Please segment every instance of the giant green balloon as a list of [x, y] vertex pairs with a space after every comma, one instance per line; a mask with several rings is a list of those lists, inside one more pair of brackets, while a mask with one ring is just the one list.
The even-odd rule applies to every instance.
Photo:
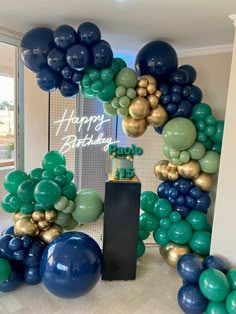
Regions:
[[147, 232], [150, 232], [155, 230], [159, 225], [159, 219], [155, 216], [151, 214], [145, 213], [144, 213], [140, 215], [139, 220], [139, 228]]
[[201, 255], [205, 255], [209, 254], [211, 241], [211, 234], [207, 231], [195, 231], [191, 240], [189, 243], [190, 246], [192, 250], [196, 253]]
[[137, 75], [135, 71], [133, 69], [129, 68], [124, 68], [120, 70], [120, 71], [116, 77], [115, 81], [117, 86], [122, 86], [126, 88], [135, 88], [137, 83]]
[[61, 153], [57, 151], [50, 151], [44, 155], [42, 161], [42, 165], [43, 169], [48, 170], [53, 170], [56, 166], [61, 165], [65, 166], [66, 165], [66, 161], [64, 155]]
[[164, 218], [170, 217], [169, 216], [172, 211], [172, 206], [170, 202], [166, 199], [162, 198], [164, 199], [159, 199], [155, 204], [154, 209], [154, 213], [159, 219]]
[[196, 139], [197, 134], [195, 125], [190, 120], [186, 118], [179, 117], [170, 120], [166, 123], [163, 129], [162, 135], [165, 143], [169, 145], [172, 149], [173, 148], [180, 150], [184, 150], [190, 148], [194, 143]]
[[206, 314], [228, 314], [228, 312], [226, 308], [225, 302], [214, 302], [210, 301], [208, 304], [206, 311]]
[[200, 277], [199, 282], [199, 286], [201, 291], [203, 295], [211, 301], [216, 302], [221, 302], [225, 300], [230, 291], [230, 285], [228, 280], [224, 273], [219, 270], [215, 269], [208, 269], [204, 271], [203, 271]]
[[187, 221], [182, 220], [180, 221], [172, 224], [168, 231], [168, 235], [171, 241], [176, 243], [179, 244], [185, 244], [189, 242], [191, 240], [192, 236], [192, 229], [190, 225]]
[[19, 185], [19, 186], [17, 190], [17, 195], [22, 201], [27, 202], [33, 202], [34, 200], [34, 191], [36, 184], [36, 183], [31, 180], [27, 180], [23, 182]]
[[5, 176], [4, 181], [4, 186], [6, 190], [10, 193], [16, 194], [17, 193], [17, 189], [20, 184], [28, 179], [29, 179], [28, 175], [24, 172], [20, 170], [15, 170], [10, 172]]
[[229, 270], [226, 275], [230, 283], [231, 289], [232, 290], [236, 290], [236, 268], [233, 268]]
[[73, 218], [77, 221], [83, 223], [90, 223], [97, 220], [101, 215], [103, 211], [103, 202], [100, 196], [95, 190], [91, 189], [82, 189], [76, 196], [74, 201], [75, 203], [75, 208], [72, 214]]
[[227, 297], [226, 302], [226, 308], [228, 312], [229, 313], [231, 314], [236, 313], [236, 291], [232, 291]]
[[208, 152], [204, 155], [205, 156], [197, 161], [199, 162], [201, 169], [201, 171], [212, 174], [217, 172], [219, 169], [220, 160], [220, 156], [217, 152], [210, 150], [211, 151], [206, 151]]
[[146, 191], [141, 194], [140, 204], [140, 208], [144, 211], [148, 213], [153, 214], [154, 212], [154, 206], [158, 198], [157, 194], [151, 191]]
[[60, 198], [61, 194], [61, 190], [59, 185], [56, 183], [52, 181], [48, 180], [41, 180], [36, 186], [34, 192], [34, 197], [36, 201], [44, 206], [48, 206], [52, 205], [57, 202]]
[[201, 103], [197, 104], [193, 107], [192, 116], [195, 121], [204, 120], [207, 116], [211, 115], [212, 111], [210, 106], [208, 104], [204, 103]]
[[194, 210], [192, 210], [189, 214], [186, 219], [191, 226], [193, 230], [202, 230], [206, 228], [207, 224], [208, 223], [206, 214], [200, 211]]

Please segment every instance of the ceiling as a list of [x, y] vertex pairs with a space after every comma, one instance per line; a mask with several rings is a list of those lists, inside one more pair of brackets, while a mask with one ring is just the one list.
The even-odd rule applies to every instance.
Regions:
[[198, 0], [89, 0], [82, 1], [76, 0], [39, 0], [35, 1], [29, 0], [0, 0], [0, 25], [15, 31], [24, 33], [33, 28], [39, 26], [45, 26], [53, 29], [62, 24], [68, 24], [77, 28], [79, 24], [85, 21], [90, 21], [96, 23], [101, 30], [103, 39], [107, 40], [116, 51], [128, 51], [136, 54], [142, 47], [146, 43], [152, 40], [159, 39], [165, 40], [171, 44], [178, 50], [224, 45], [232, 44], [233, 40], [234, 28], [231, 20], [227, 17], [232, 14], [236, 14], [236, 0], [213, 0], [215, 1]]

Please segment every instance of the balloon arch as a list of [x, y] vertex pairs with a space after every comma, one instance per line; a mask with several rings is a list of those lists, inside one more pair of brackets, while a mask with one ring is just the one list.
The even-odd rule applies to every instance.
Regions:
[[[213, 184], [213, 174], [217, 172], [219, 167], [224, 121], [216, 120], [209, 105], [202, 102], [203, 94], [200, 88], [194, 84], [198, 74], [192, 65], [178, 66], [177, 53], [169, 43], [159, 40], [149, 42], [136, 55], [135, 70], [127, 67], [125, 60], [113, 57], [113, 52], [109, 43], [101, 38], [101, 32], [97, 25], [90, 22], [80, 24], [77, 31], [69, 25], [62, 25], [54, 30], [42, 27], [31, 29], [21, 40], [21, 56], [24, 63], [35, 75], [38, 86], [46, 92], [53, 92], [58, 88], [63, 97], [72, 97], [81, 92], [85, 98], [98, 99], [103, 105], [104, 114], [122, 117], [122, 129], [127, 136], [135, 138], [143, 135], [148, 126], [153, 127], [158, 134], [162, 135], [164, 141], [163, 152], [167, 159], [159, 161], [154, 168], [155, 176], [163, 181], [157, 188], [157, 193], [150, 191], [143, 192], [141, 196], [141, 208], [143, 212], [140, 217], [138, 248], [138, 258], [145, 253], [144, 241], [152, 231], [154, 239], [160, 246], [160, 252], [164, 260], [170, 265], [176, 267], [178, 261], [178, 270], [185, 283], [178, 295], [179, 305], [185, 313], [200, 313], [205, 311], [209, 301], [223, 301], [230, 292], [224, 274], [211, 274], [215, 279], [215, 286], [222, 278], [225, 298], [211, 298], [214, 293], [210, 291], [210, 284], [206, 288], [206, 282], [211, 280], [204, 270], [206, 268], [217, 268], [217, 258], [212, 257], [213, 261], [204, 264], [201, 260], [209, 254], [211, 238], [211, 227], [208, 222], [207, 212], [211, 202], [209, 192]], [[50, 152], [43, 157], [42, 168], [33, 169], [29, 175], [16, 170], [5, 178], [5, 187], [9, 193], [3, 198], [2, 206], [5, 211], [15, 213], [15, 232], [18, 237], [24, 236], [23, 229], [31, 228], [31, 237], [40, 234], [41, 240], [48, 242], [54, 237], [62, 232], [62, 228], [70, 230], [80, 221], [87, 223], [94, 221], [102, 214], [102, 201], [95, 191], [90, 190], [76, 195], [76, 188], [72, 182], [73, 174], [65, 168], [65, 159], [60, 153]], [[19, 261], [25, 253], [18, 253], [28, 240], [22, 238], [14, 245], [10, 245], [12, 252], [17, 252]], [[56, 294], [52, 282], [45, 280], [50, 291]], [[90, 206], [91, 211], [85, 215], [82, 210], [83, 206]], [[45, 256], [42, 277], [48, 266]], [[99, 261], [99, 254], [96, 247], [94, 253]], [[52, 192], [46, 199], [45, 194], [48, 189]], [[198, 287], [198, 283], [201, 273], [207, 278], [201, 279]], [[192, 266], [192, 279], [188, 278]], [[229, 307], [233, 307], [232, 294]], [[61, 297], [68, 297], [66, 290]], [[95, 205], [91, 208], [90, 198]], [[96, 273], [93, 283], [98, 279]], [[3, 243], [9, 244], [10, 238]], [[77, 296], [84, 292], [78, 291]]]

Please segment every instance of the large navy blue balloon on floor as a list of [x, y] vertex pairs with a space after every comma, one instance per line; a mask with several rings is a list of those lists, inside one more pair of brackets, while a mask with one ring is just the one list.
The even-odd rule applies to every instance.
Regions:
[[164, 80], [170, 77], [171, 74], [177, 69], [178, 63], [178, 58], [175, 49], [169, 44], [163, 41], [158, 40], [150, 42], [143, 47], [139, 52], [136, 57], [135, 65], [137, 73], [141, 76], [147, 74], [153, 75], [157, 80]]
[[50, 29], [42, 27], [38, 27], [31, 30], [24, 35], [21, 41], [21, 57], [23, 62], [31, 71], [38, 72], [43, 66], [47, 64], [47, 55], [50, 50], [54, 47], [53, 31]]
[[42, 281], [48, 290], [55, 295], [62, 298], [75, 298], [85, 294], [91, 290], [95, 286], [99, 279], [101, 274], [101, 267], [102, 253], [96, 241], [86, 234], [79, 232], [66, 232], [58, 237], [47, 246], [42, 256], [40, 269], [41, 273]]

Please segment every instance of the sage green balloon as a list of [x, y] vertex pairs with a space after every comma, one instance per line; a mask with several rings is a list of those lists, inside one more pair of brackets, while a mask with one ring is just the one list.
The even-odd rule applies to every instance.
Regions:
[[193, 230], [202, 230], [206, 228], [208, 221], [207, 223], [207, 218], [206, 214], [200, 211], [194, 210], [192, 210], [189, 214], [186, 219], [189, 224], [190, 224]]
[[71, 214], [67, 214], [61, 211], [57, 211], [57, 219], [53, 222], [56, 224], [62, 227], [65, 227], [70, 221], [72, 217], [71, 218]]
[[202, 293], [205, 297], [211, 301], [216, 302], [221, 302], [225, 300], [230, 291], [230, 285], [228, 280], [224, 273], [219, 270], [215, 269], [208, 269], [204, 271], [203, 271], [199, 279], [199, 287]]
[[54, 204], [54, 208], [59, 211], [61, 211], [65, 209], [66, 209], [69, 204], [69, 200], [64, 196], [61, 196], [59, 200], [55, 203]]
[[119, 100], [119, 104], [120, 106], [125, 108], [129, 107], [129, 106], [131, 102], [130, 98], [127, 96], [122, 96]]
[[126, 88], [122, 86], [118, 86], [116, 89], [115, 93], [116, 97], [120, 98], [121, 97], [126, 95]]
[[198, 161], [200, 165], [201, 171], [211, 174], [216, 173], [219, 169], [220, 159], [220, 155], [216, 152], [212, 150], [208, 151], [207, 151], [203, 158], [199, 159]]
[[82, 189], [76, 196], [74, 201], [75, 203], [75, 208], [72, 214], [73, 218], [77, 221], [83, 223], [90, 223], [96, 221], [101, 215], [103, 211], [103, 202], [100, 196], [95, 190], [91, 189]]
[[157, 194], [151, 191], [146, 191], [142, 192], [140, 200], [140, 208], [144, 211], [151, 214], [154, 214], [154, 206], [156, 202], [157, 202], [159, 198], [158, 198]]
[[185, 244], [189, 242], [191, 240], [192, 236], [192, 229], [190, 225], [187, 221], [182, 220], [180, 221], [172, 224], [168, 231], [168, 235], [171, 241], [176, 243], [179, 244]]
[[135, 88], [137, 83], [137, 75], [135, 71], [133, 69], [129, 68], [124, 68], [120, 70], [120, 71], [116, 77], [115, 82], [117, 86], [122, 86], [126, 88]]
[[182, 163], [186, 163], [189, 162], [190, 158], [190, 155], [188, 151], [182, 151], [180, 154], [179, 159]]
[[169, 145], [172, 148], [174, 148], [178, 150], [185, 150], [191, 147], [194, 143], [196, 139], [197, 133], [196, 128], [192, 121], [186, 118], [179, 117], [170, 120], [166, 123], [163, 129], [162, 135], [165, 143]]
[[216, 302], [210, 301], [208, 304], [208, 305], [206, 309], [206, 314], [228, 314], [228, 312], [226, 308], [225, 302]]
[[155, 230], [159, 225], [159, 219], [155, 216], [151, 214], [144, 212], [146, 213], [142, 213], [139, 218], [139, 228], [147, 232], [151, 232]]
[[196, 231], [194, 232], [191, 240], [189, 243], [189, 245], [194, 252], [200, 255], [204, 255], [202, 256], [209, 254], [211, 241], [211, 235], [208, 231], [202, 230], [200, 231]]
[[140, 239], [138, 239], [137, 255], [138, 259], [139, 258], [144, 255], [145, 251], [145, 247], [144, 242]]
[[136, 90], [132, 88], [128, 88], [126, 92], [126, 94], [130, 99], [134, 99], [136, 96]]
[[208, 116], [212, 114], [212, 112], [211, 108], [208, 104], [204, 103], [198, 103], [200, 104], [196, 104], [193, 108], [192, 114], [192, 118], [196, 121], [201, 120], [203, 120]]
[[103, 103], [103, 109], [105, 113], [106, 114], [110, 116], [116, 116], [118, 115], [117, 110], [117, 109], [113, 107], [110, 103]]
[[168, 145], [164, 143], [162, 149], [164, 155], [167, 159], [171, 159], [172, 157], [170, 155], [170, 149], [169, 145]]
[[236, 268], [233, 268], [229, 270], [226, 275], [230, 283], [231, 289], [232, 290], [236, 290]]
[[65, 226], [63, 227], [66, 231], [73, 230], [78, 224], [78, 222], [71, 216], [69, 220]]
[[205, 155], [206, 151], [205, 146], [201, 143], [196, 141], [188, 150], [189, 153], [191, 157], [191, 159], [198, 160], [200, 159]]
[[123, 108], [121, 107], [117, 109], [117, 113], [121, 115], [122, 116], [128, 116], [129, 113], [128, 108]]
[[227, 297], [226, 302], [226, 308], [228, 312], [228, 313], [232, 314], [230, 313], [236, 313], [236, 291], [232, 291], [232, 293], [231, 291]]

